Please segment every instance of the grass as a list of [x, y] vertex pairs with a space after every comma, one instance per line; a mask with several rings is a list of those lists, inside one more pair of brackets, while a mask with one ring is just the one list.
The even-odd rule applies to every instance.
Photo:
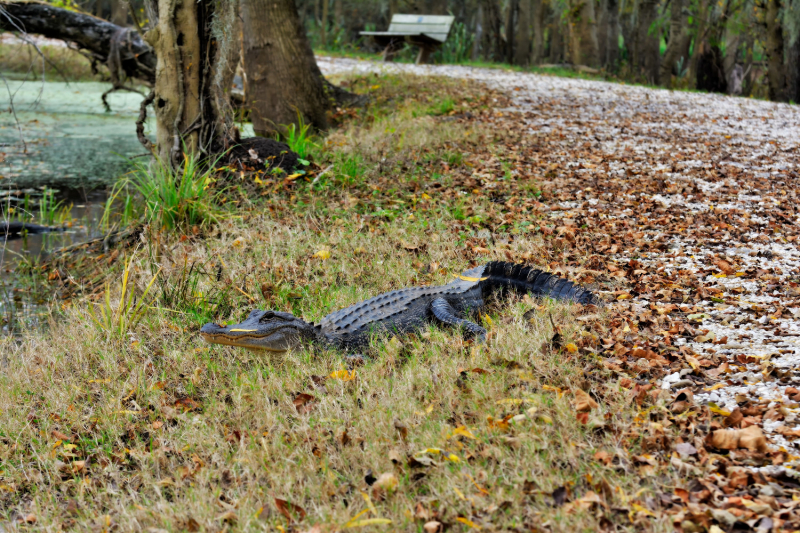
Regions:
[[[139, 204], [139, 217], [158, 228], [168, 230], [207, 225], [216, 222], [222, 214], [217, 202], [223, 192], [212, 187], [215, 180], [215, 161], [208, 165], [202, 163], [198, 155], [184, 155], [183, 165], [177, 171], [158, 161], [137, 164], [127, 177], [121, 180], [109, 196], [103, 218], [107, 225], [116, 201], [121, 201], [123, 205], [121, 211], [123, 219], [129, 220], [135, 218], [136, 205]], [[131, 192], [139, 195], [139, 202], [131, 198]]]
[[[367, 363], [348, 372], [341, 354], [313, 347], [274, 357], [234, 348], [204, 345], [196, 332], [204, 321], [240, 321], [254, 307], [287, 311], [311, 320], [384, 291], [412, 285], [446, 283], [474, 261], [527, 257], [543, 265], [553, 244], [532, 232], [498, 228], [486, 251], [474, 252], [466, 245], [487, 230], [475, 217], [492, 209], [489, 197], [448, 192], [460, 172], [471, 173], [465, 153], [490, 144], [467, 124], [431, 117], [426, 111], [450, 97], [456, 113], [467, 108], [478, 113], [486, 104], [473, 85], [412, 78], [349, 79], [352, 86], [375, 87], [375, 104], [325, 138], [314, 155], [321, 165], [334, 165], [327, 178], [300, 180], [291, 189], [277, 188], [262, 200], [229, 198], [242, 218], [222, 217], [204, 232], [164, 231], [159, 223], [143, 238], [147, 251], [108, 267], [111, 291], [107, 306], [132, 295], [144, 303], [150, 286], [154, 299], [124, 336], [112, 337], [92, 321], [90, 302], [76, 301], [56, 313], [48, 332], [30, 332], [0, 347], [0, 480], [0, 527], [7, 521], [47, 530], [284, 531], [422, 531], [425, 524], [437, 520], [453, 531], [510, 530], [594, 531], [608, 519], [626, 531], [671, 531], [672, 524], [651, 522], [637, 508], [654, 481], [643, 477], [625, 461], [603, 464], [594, 454], [627, 455], [620, 442], [646, 421], [588, 346], [608, 333], [602, 315], [551, 301], [494, 300], [480, 320], [491, 332], [487, 347], [474, 347], [456, 330], [432, 327], [404, 338], [376, 340]], [[575, 413], [582, 389], [600, 402], [583, 423]], [[529, 179], [521, 177], [507, 185], [531, 187]], [[592, 502], [591, 493], [602, 495], [603, 504]]]
[[[41, 79], [43, 74], [47, 81], [94, 81], [99, 77], [93, 72], [91, 61], [75, 50], [62, 46], [54, 46], [44, 45], [39, 47], [45, 60], [29, 45], [22, 43], [16, 44], [0, 43], [0, 72], [13, 77], [22, 77], [33, 80]], [[102, 70], [106, 68], [101, 65]]]

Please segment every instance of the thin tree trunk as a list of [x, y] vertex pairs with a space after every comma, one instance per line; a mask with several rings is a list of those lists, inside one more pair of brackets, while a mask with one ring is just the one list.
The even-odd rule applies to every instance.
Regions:
[[536, 65], [543, 61], [545, 50], [545, 27], [544, 23], [545, 15], [545, 8], [543, 0], [532, 0], [532, 27], [533, 39], [531, 57], [531, 64]]
[[327, 31], [329, 16], [329, 10], [330, 0], [322, 0], [323, 4], [322, 9], [322, 15], [320, 29], [320, 36], [321, 46], [324, 50], [327, 46]]
[[745, 59], [744, 70], [745, 74], [742, 91], [742, 96], [748, 97], [752, 95], [755, 79], [753, 66], [754, 64], [753, 50], [755, 42], [755, 37], [752, 33], [748, 33], [745, 37], [745, 42], [744, 46], [745, 52]]
[[666, 87], [670, 87], [673, 69], [680, 58], [680, 49], [683, 39], [684, 27], [683, 10], [684, 0], [671, 0], [671, 11], [669, 35], [669, 42], [660, 66], [658, 78], [660, 84]]
[[786, 70], [788, 75], [787, 84], [787, 99], [800, 104], [800, 36], [796, 36], [794, 42], [788, 47], [787, 54], [787, 66]]
[[554, 10], [550, 30], [550, 48], [549, 61], [552, 63], [561, 63], [564, 59], [565, 55], [564, 36], [564, 27], [562, 23], [558, 12]]
[[637, 70], [643, 74], [649, 82], [658, 82], [660, 57], [660, 37], [656, 34], [651, 34], [650, 30], [658, 15], [658, 8], [659, 0], [641, 0], [639, 6], [637, 30], [638, 60], [636, 64]]
[[342, 0], [334, 0], [334, 20], [333, 24], [335, 29], [337, 33], [341, 31], [344, 22], [343, 19], [343, 5]]
[[619, 64], [619, 37], [620, 33], [619, 12], [619, 4], [618, 0], [607, 0], [606, 11], [606, 23], [607, 27], [606, 34], [606, 52], [603, 65], [608, 71], [616, 71]]
[[506, 57], [506, 44], [503, 38], [502, 29], [502, 20], [500, 7], [496, 0], [481, 0], [485, 24], [485, 32], [488, 45], [486, 52], [489, 59], [498, 62], [502, 62]]
[[517, 28], [517, 40], [515, 54], [515, 64], [524, 66], [528, 66], [531, 56], [531, 34], [532, 0], [519, 0], [519, 18]]
[[766, 14], [765, 18], [767, 31], [766, 42], [766, 52], [768, 64], [768, 88], [769, 99], [773, 101], [781, 101], [785, 99], [785, 79], [783, 54], [784, 50], [784, 45], [783, 30], [779, 15], [781, 8], [781, 4], [780, 0], [766, 0]]
[[723, 64], [724, 74], [728, 84], [729, 93], [733, 94], [733, 92], [736, 88], [733, 77], [734, 68], [737, 63], [739, 47], [741, 40], [741, 35], [728, 26], [725, 30], [725, 55], [723, 59]]
[[609, 27], [608, 22], [608, 0], [599, 0], [596, 6], [597, 32], [599, 66], [605, 66], [607, 62], [608, 32]]
[[516, 52], [516, 23], [518, 16], [518, 12], [519, 0], [509, 0], [507, 9], [507, 13], [505, 26], [506, 46], [506, 62], [513, 65]]
[[619, 15], [620, 27], [623, 38], [625, 53], [626, 64], [633, 70], [638, 60], [638, 51], [636, 19], [636, 6], [637, 0], [621, 0], [622, 2]]
[[476, 15], [475, 30], [475, 35], [473, 43], [472, 55], [471, 59], [476, 62], [480, 57], [481, 49], [484, 42], [484, 26], [483, 7], [479, 4]]
[[700, 0], [697, 27], [691, 57], [688, 75], [689, 79], [695, 88], [696, 87], [697, 71], [698, 63], [700, 56], [705, 51], [706, 30], [709, 4], [709, 0]]
[[119, 26], [127, 26], [128, 6], [128, 0], [111, 0], [111, 15], [110, 22]]

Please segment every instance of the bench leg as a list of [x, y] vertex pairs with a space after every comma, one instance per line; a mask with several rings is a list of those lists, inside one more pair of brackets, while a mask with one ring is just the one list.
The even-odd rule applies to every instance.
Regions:
[[384, 48], [382, 58], [384, 62], [393, 62], [395, 58], [397, 52], [396, 48], [391, 45]]
[[424, 45], [421, 45], [418, 55], [416, 59], [415, 64], [419, 65], [420, 64], [425, 64], [429, 63], [431, 55], [433, 51], [432, 47]]

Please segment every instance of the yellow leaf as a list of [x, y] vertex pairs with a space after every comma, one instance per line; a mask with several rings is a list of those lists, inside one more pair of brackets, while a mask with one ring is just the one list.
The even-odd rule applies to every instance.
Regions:
[[626, 293], [622, 293], [624, 294], [620, 294], [617, 298], [617, 300], [622, 300], [631, 298], [631, 295]]
[[[484, 319], [488, 326], [491, 328], [493, 324], [492, 320], [488, 314], [486, 314], [485, 316], [484, 314]], [[487, 279], [485, 278], [480, 278], [483, 279]]]
[[438, 454], [442, 453], [442, 450], [438, 448], [426, 448], [426, 449], [419, 452], [414, 455], [421, 455], [427, 453], [434, 454]]
[[453, 430], [452, 437], [458, 436], [462, 436], [471, 439], [477, 438], [463, 425], [458, 427]]
[[712, 391], [717, 390], [726, 386], [727, 386], [727, 383], [718, 383], [710, 387], [706, 387], [705, 386], [704, 391]]
[[295, 173], [286, 177], [285, 180], [290, 181], [292, 181], [298, 178], [299, 177], [305, 175], [302, 173]]
[[314, 255], [314, 257], [316, 257], [320, 259], [325, 260], [329, 259], [331, 257], [331, 253], [329, 250], [324, 249], [317, 251]]
[[481, 527], [477, 524], [466, 518], [462, 517], [457, 517], [456, 520], [472, 528], [477, 529], [481, 529]]
[[716, 414], [723, 416], [728, 416], [731, 414], [730, 412], [720, 408], [717, 404], [713, 402], [709, 402], [708, 404], [709, 410]]
[[379, 514], [376, 509], [369, 495], [361, 490], [361, 494], [370, 511], [375, 515], [377, 516]]
[[334, 379], [338, 379], [344, 381], [353, 381], [356, 377], [356, 370], [349, 371], [344, 369], [342, 370], [335, 371], [328, 376]]
[[353, 522], [349, 522], [343, 527], [347, 528], [351, 528], [367, 526], [372, 525], [387, 525], [392, 523], [392, 520], [384, 518], [369, 518], [367, 519], [360, 520]]
[[521, 405], [522, 403], [526, 403], [530, 401], [531, 400], [526, 399], [509, 398], [505, 399], [502, 399], [495, 402], [499, 405]]
[[369, 509], [364, 509], [356, 515], [350, 519], [344, 527], [348, 527], [350, 524], [354, 523], [357, 519], [370, 511]]
[[460, 458], [454, 454], [452, 453], [447, 453], [445, 456], [446, 459], [452, 462], [456, 462], [454, 463], [460, 462]]
[[421, 196], [424, 199], [429, 200], [432, 198], [427, 193], [423, 193]]
[[573, 343], [569, 343], [565, 345], [565, 347], [569, 353], [575, 353], [578, 351], [578, 347], [574, 344]]

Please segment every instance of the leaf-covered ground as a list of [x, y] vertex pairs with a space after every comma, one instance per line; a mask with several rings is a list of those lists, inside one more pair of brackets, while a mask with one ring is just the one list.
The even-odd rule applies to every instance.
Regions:
[[[312, 170], [300, 179], [246, 172], [227, 177], [233, 216], [215, 228], [163, 233], [146, 228], [133, 261], [133, 278], [140, 291], [157, 271], [156, 297], [139, 325], [121, 336], [99, 330], [76, 295], [97, 292], [99, 272], [118, 289], [122, 253], [90, 249], [76, 264], [46, 265], [48, 279], [66, 302], [47, 333], [32, 332], [2, 345], [0, 387], [0, 503], [5, 529], [153, 531], [603, 531], [711, 531], [799, 529], [800, 486], [791, 469], [794, 450], [793, 331], [794, 180], [797, 172], [797, 108], [744, 100], [480, 69], [400, 66], [390, 68], [451, 79], [388, 75], [376, 63], [321, 59], [327, 71], [361, 71], [345, 80], [352, 89], [373, 94], [375, 101], [321, 141]], [[239, 321], [252, 307], [272, 307], [314, 320], [335, 309], [401, 286], [445, 282], [464, 269], [491, 259], [527, 262], [592, 286], [609, 304], [601, 309], [525, 299], [493, 302], [481, 320], [491, 332], [487, 347], [472, 346], [459, 332], [440, 328], [376, 344], [366, 365], [348, 369], [339, 354], [309, 348], [275, 360], [228, 347], [202, 345], [196, 333], [203, 321]]]
[[[613, 283], [610, 333], [587, 349], [604, 357], [604, 365], [616, 373], [641, 411], [640, 423], [629, 439], [641, 446], [641, 455], [599, 460], [631, 460], [644, 478], [677, 471], [684, 479], [647, 499], [648, 512], [669, 518], [682, 530], [799, 529], [795, 508], [800, 482], [793, 469], [797, 456], [800, 347], [798, 248], [797, 182], [800, 133], [799, 107], [711, 95], [672, 92], [620, 85], [448, 67], [401, 67], [404, 71], [478, 79], [508, 92], [513, 104], [484, 122], [485, 127], [508, 132], [508, 145], [516, 163], [513, 173], [541, 176], [542, 203], [527, 213], [551, 242], [556, 264], [574, 267], [574, 277], [587, 283]], [[337, 61], [327, 67], [374, 71], [385, 67]], [[492, 180], [474, 171], [478, 187], [491, 194]]]

